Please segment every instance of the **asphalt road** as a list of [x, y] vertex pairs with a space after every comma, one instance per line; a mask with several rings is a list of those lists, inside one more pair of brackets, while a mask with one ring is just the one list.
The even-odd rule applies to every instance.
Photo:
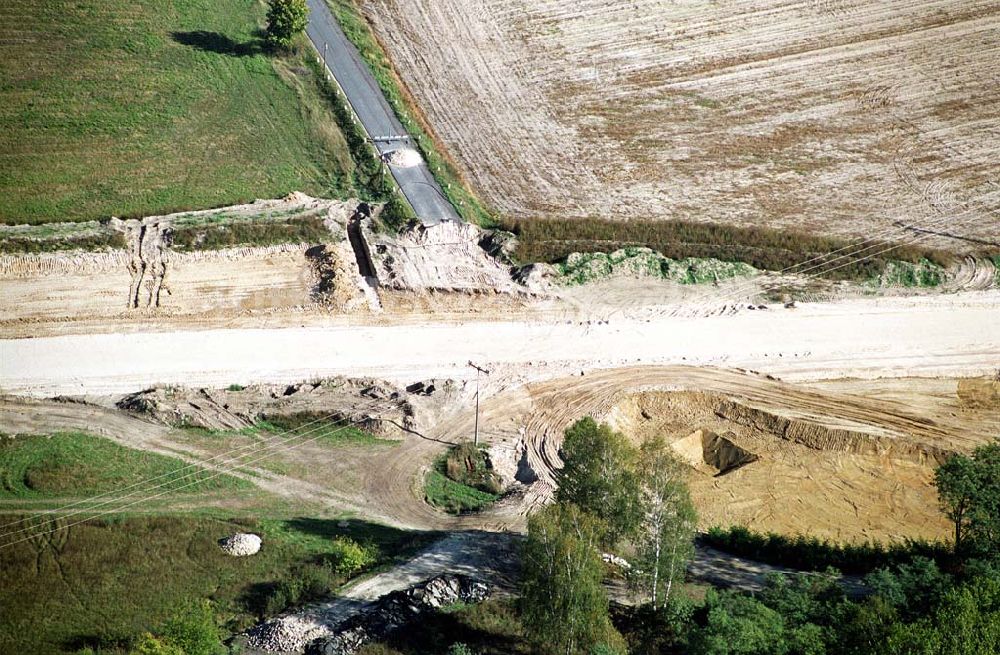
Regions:
[[[330, 70], [343, 90], [367, 133], [382, 155], [402, 147], [410, 147], [415, 149], [415, 145], [382, 93], [369, 68], [342, 30], [327, 6], [325, 0], [307, 0], [310, 10], [310, 20], [306, 31], [319, 53], [323, 55]], [[426, 226], [445, 221], [459, 221], [459, 216], [445, 196], [425, 162], [417, 166], [403, 168], [394, 166], [388, 168], [417, 215]], [[384, 137], [405, 137], [389, 139]]]

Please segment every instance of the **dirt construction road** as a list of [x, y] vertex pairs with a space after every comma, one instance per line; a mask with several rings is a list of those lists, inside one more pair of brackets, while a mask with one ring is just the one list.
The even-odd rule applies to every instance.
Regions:
[[80, 335], [0, 341], [0, 388], [3, 392], [37, 396], [127, 392], [156, 383], [212, 386], [256, 382], [281, 382], [337, 375], [379, 377], [400, 382], [434, 377], [468, 378], [468, 359], [494, 367], [491, 383], [503, 387], [591, 369], [653, 364], [679, 364], [753, 369], [791, 380], [985, 374], [1000, 364], [1000, 291], [932, 298], [858, 300], [785, 309], [780, 305], [722, 316], [690, 318], [663, 315], [645, 319], [626, 318], [603, 321], [471, 321], [463, 323], [220, 330]]

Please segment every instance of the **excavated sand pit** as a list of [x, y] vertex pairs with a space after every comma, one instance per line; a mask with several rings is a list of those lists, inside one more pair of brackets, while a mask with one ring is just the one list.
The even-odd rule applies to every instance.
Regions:
[[638, 442], [657, 435], [665, 436], [680, 459], [692, 467], [690, 484], [702, 529], [715, 525], [743, 524], [761, 530], [791, 533], [803, 532], [838, 539], [944, 537], [948, 525], [937, 509], [936, 493], [932, 484], [934, 467], [952, 451], [914, 438], [910, 440], [879, 427], [834, 416], [806, 416], [787, 407], [765, 407], [734, 396], [688, 391], [647, 391], [625, 396], [609, 409], [605, 420]]
[[680, 459], [700, 472], [715, 476], [723, 475], [759, 459], [756, 455], [740, 447], [727, 438], [707, 430], [699, 429], [689, 436], [671, 443], [672, 448]]

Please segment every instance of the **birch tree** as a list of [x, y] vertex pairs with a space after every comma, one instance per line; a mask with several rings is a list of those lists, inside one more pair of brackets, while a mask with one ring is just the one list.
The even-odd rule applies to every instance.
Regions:
[[539, 651], [556, 655], [573, 655], [590, 652], [594, 647], [603, 646], [613, 652], [624, 652], [623, 640], [611, 624], [608, 614], [608, 600], [601, 583], [604, 567], [597, 548], [607, 529], [601, 520], [588, 514], [571, 504], [559, 503], [547, 507], [529, 517], [527, 539], [523, 550], [521, 587], [522, 621]]
[[639, 584], [646, 589], [654, 610], [668, 603], [675, 583], [683, 578], [687, 565], [694, 552], [693, 542], [697, 518], [686, 484], [687, 468], [674, 457], [663, 438], [659, 437], [643, 444], [639, 456], [638, 476], [641, 485], [643, 517], [635, 538], [637, 555], [635, 563]]
[[567, 429], [561, 450], [564, 466], [560, 473], [557, 501], [574, 503], [581, 509], [602, 519], [609, 526], [604, 545], [611, 547], [624, 537], [631, 536], [641, 520], [641, 500], [636, 468], [637, 451], [622, 435], [586, 416]]

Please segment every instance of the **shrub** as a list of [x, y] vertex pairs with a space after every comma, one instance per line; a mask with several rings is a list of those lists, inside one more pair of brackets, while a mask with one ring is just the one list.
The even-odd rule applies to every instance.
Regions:
[[475, 655], [475, 651], [474, 651], [467, 645], [464, 643], [458, 642], [451, 645], [447, 651], [447, 655]]
[[[149, 633], [144, 633], [139, 639], [135, 647], [130, 651], [129, 655], [185, 655], [184, 651], [177, 647], [166, 643], [162, 640]], [[89, 648], [84, 652], [94, 653]], [[78, 653], [78, 655], [84, 655], [84, 653]]]
[[280, 613], [292, 607], [319, 600], [328, 596], [339, 580], [330, 567], [319, 564], [306, 564], [296, 569], [284, 578], [277, 582], [266, 597], [263, 607], [263, 615], [268, 616]]
[[[175, 651], [189, 655], [217, 655], [225, 651], [220, 639], [220, 633], [209, 601], [202, 601], [181, 608], [162, 628], [161, 635], [166, 650], [154, 650], [149, 652], [165, 655], [172, 655]], [[178, 649], [171, 651], [170, 647]]]
[[768, 563], [786, 566], [802, 570], [819, 571], [832, 567], [846, 574], [866, 574], [880, 568], [908, 563], [919, 557], [924, 557], [946, 565], [952, 559], [950, 549], [944, 544], [919, 540], [915, 540], [886, 544], [874, 542], [840, 544], [802, 535], [789, 536], [772, 533], [765, 534], [752, 531], [742, 526], [734, 526], [728, 529], [714, 527], [701, 537], [702, 542], [709, 546], [737, 555]]
[[349, 537], [339, 536], [332, 541], [332, 554], [335, 562], [334, 567], [336, 572], [341, 575], [348, 576], [374, 565], [378, 559], [378, 549], [373, 545], [362, 545]]
[[266, 40], [269, 45], [275, 48], [287, 49], [291, 46], [293, 38], [304, 30], [308, 22], [308, 8], [306, 0], [270, 0], [267, 18]]

